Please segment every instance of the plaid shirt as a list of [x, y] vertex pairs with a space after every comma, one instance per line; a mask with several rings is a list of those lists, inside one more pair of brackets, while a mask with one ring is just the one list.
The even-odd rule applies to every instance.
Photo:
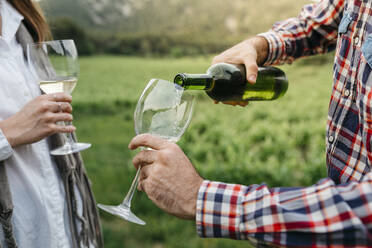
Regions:
[[327, 162], [329, 178], [321, 180], [315, 185], [304, 188], [268, 188], [265, 184], [248, 186], [205, 181], [199, 191], [196, 218], [198, 234], [202, 237], [223, 237], [237, 239], [248, 239], [259, 244], [300, 247], [372, 247], [372, 176], [370, 172], [372, 161], [372, 45], [372, 1], [364, 0], [322, 0], [304, 7], [299, 17], [276, 23], [270, 31], [260, 35], [268, 39], [270, 50], [266, 65], [288, 63], [300, 57], [323, 53], [336, 49], [333, 90], [330, 101], [327, 125]]

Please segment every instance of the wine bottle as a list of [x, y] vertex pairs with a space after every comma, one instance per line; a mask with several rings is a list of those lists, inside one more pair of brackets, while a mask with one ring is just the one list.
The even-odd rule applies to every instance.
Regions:
[[245, 67], [242, 65], [236, 65], [224, 63], [220, 63], [211, 66], [208, 70], [206, 74], [193, 74], [181, 73], [176, 75], [174, 79], [174, 83], [179, 85], [185, 89], [196, 90], [205, 90], [208, 95], [213, 99], [219, 101], [258, 101], [273, 100], [282, 97], [288, 89], [288, 82], [284, 72], [278, 68], [272, 67], [259, 67], [257, 79], [255, 84], [249, 83], [246, 79]]

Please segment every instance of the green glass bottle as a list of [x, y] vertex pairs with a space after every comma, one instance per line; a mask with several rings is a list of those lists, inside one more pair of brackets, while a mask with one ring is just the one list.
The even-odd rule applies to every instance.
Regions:
[[273, 100], [282, 97], [288, 89], [288, 82], [284, 72], [278, 68], [272, 67], [260, 67], [258, 73], [257, 79], [255, 84], [251, 84], [246, 80], [245, 69], [243, 65], [236, 65], [224, 63], [220, 63], [212, 66], [208, 69], [206, 74], [189, 74], [183, 73], [175, 75], [174, 82], [185, 89], [196, 90], [205, 90], [208, 95], [213, 99], [219, 101], [258, 101]]

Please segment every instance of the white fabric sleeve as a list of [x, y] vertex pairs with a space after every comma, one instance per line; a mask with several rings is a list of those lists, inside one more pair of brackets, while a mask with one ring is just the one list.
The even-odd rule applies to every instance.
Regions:
[[0, 130], [0, 161], [2, 161], [8, 159], [13, 154], [13, 150], [7, 139], [3, 133], [1, 129]]

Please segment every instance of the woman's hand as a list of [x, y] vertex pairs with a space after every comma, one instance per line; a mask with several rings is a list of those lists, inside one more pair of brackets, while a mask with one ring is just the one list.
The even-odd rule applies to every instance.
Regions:
[[[244, 65], [246, 70], [246, 78], [249, 83], [253, 84], [256, 82], [258, 71], [258, 65], [262, 65], [266, 59], [268, 55], [268, 43], [265, 38], [257, 36], [246, 40], [230, 48], [213, 58], [212, 64], [221, 63], [227, 63], [240, 65]], [[245, 106], [249, 103], [245, 101], [235, 102], [237, 101], [226, 101], [228, 102], [223, 102], [224, 104]]]
[[16, 114], [0, 122], [0, 128], [11, 146], [14, 147], [25, 144], [30, 144], [56, 133], [61, 133], [73, 132], [76, 128], [73, 126], [58, 125], [57, 122], [68, 121], [72, 121], [73, 118], [71, 114], [72, 108], [70, 104], [72, 100], [72, 97], [63, 93], [52, 94], [42, 95], [32, 100]]

